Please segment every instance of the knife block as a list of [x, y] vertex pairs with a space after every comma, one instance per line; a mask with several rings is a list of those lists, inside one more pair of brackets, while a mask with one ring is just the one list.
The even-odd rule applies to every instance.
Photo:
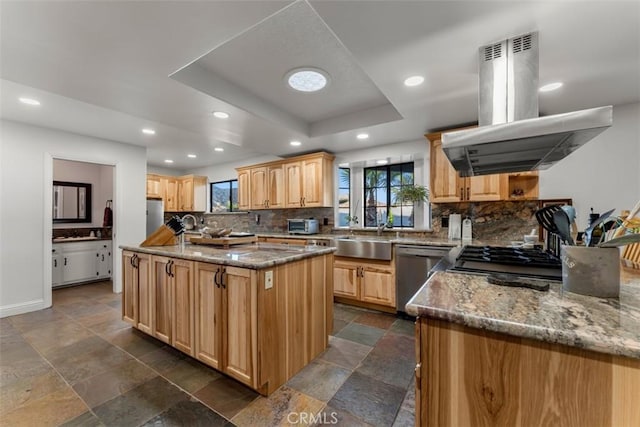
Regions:
[[154, 246], [168, 246], [177, 245], [177, 240], [173, 230], [165, 225], [161, 225], [158, 229], [153, 232], [147, 239], [140, 244], [141, 247]]

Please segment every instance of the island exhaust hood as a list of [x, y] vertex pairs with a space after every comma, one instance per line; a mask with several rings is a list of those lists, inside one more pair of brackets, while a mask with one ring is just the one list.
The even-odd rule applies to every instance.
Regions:
[[546, 169], [612, 125], [612, 106], [602, 107], [542, 117], [538, 117], [538, 33], [534, 32], [479, 48], [479, 128], [442, 133], [442, 147], [455, 169], [463, 176], [470, 176]]

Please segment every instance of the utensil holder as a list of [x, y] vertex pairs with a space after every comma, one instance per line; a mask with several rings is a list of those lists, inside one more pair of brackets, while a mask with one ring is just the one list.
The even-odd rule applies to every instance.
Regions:
[[618, 248], [603, 248], [568, 246], [562, 245], [561, 250], [563, 290], [584, 295], [607, 298], [618, 298], [620, 291], [620, 253]]

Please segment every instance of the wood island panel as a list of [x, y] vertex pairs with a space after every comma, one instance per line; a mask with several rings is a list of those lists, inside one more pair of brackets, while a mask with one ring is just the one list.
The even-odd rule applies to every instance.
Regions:
[[196, 266], [196, 275], [195, 280], [196, 284], [195, 297], [195, 357], [210, 366], [216, 369], [221, 369], [221, 355], [222, 351], [221, 326], [223, 314], [222, 295], [222, 288], [216, 285], [216, 280], [221, 268], [218, 265], [198, 262]]
[[194, 305], [195, 301], [194, 296], [194, 261], [189, 261], [176, 259], [172, 265], [171, 288], [172, 293], [171, 298], [173, 302], [171, 309], [172, 345], [181, 351], [191, 356], [195, 355], [194, 344]]
[[557, 425], [582, 427], [593, 426], [640, 426], [640, 360], [632, 359], [476, 329], [439, 320], [420, 318], [416, 326], [416, 353], [419, 363], [416, 367], [416, 426], [553, 426]]

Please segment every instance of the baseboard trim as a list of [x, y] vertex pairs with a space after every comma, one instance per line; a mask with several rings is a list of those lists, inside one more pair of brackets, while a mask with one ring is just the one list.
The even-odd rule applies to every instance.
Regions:
[[43, 299], [39, 299], [16, 304], [8, 305], [0, 307], [0, 318], [22, 314], [47, 308]]

